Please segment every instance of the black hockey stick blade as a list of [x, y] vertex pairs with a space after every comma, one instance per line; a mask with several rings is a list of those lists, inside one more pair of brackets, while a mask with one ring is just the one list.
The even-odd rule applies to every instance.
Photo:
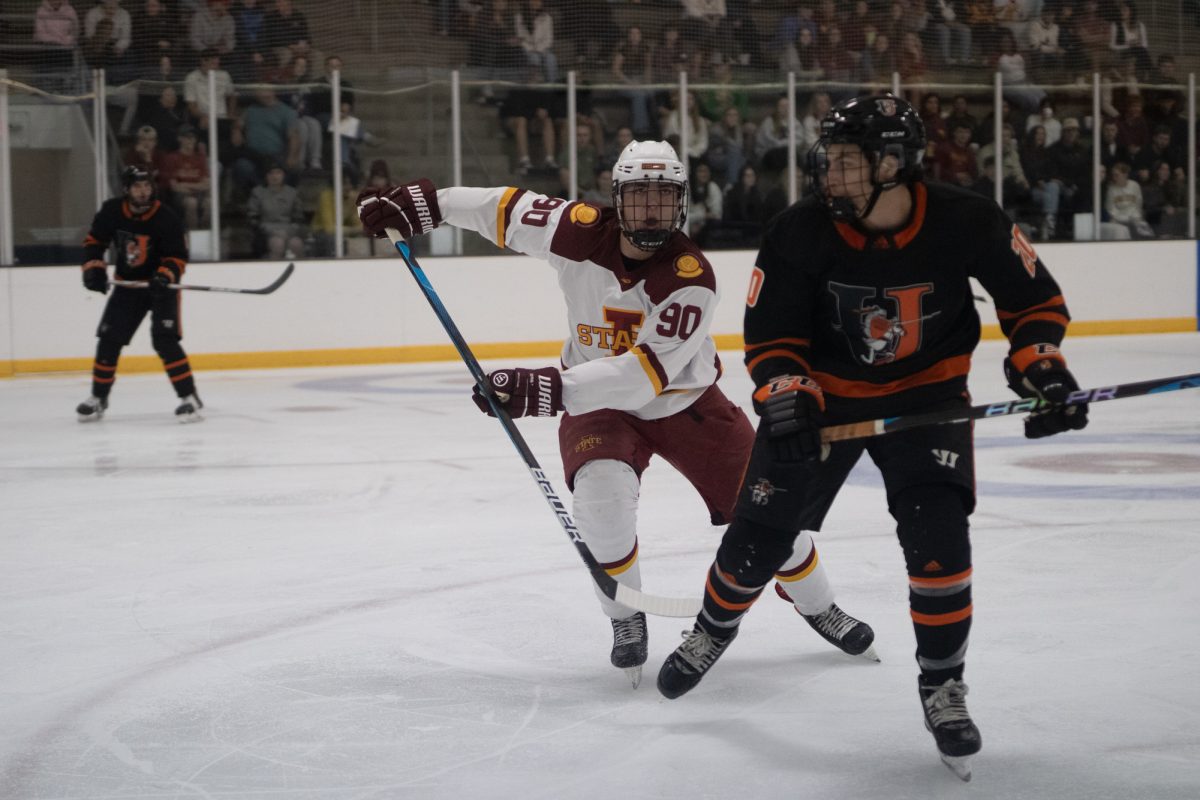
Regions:
[[[289, 263], [283, 272], [277, 279], [267, 286], [259, 289], [251, 289], [183, 284], [168, 284], [167, 289], [258, 295], [265, 295], [273, 293], [286, 282], [294, 270], [294, 263]], [[129, 281], [117, 279], [111, 279], [109, 285], [131, 288], [147, 288], [150, 284], [146, 281]]]
[[504, 406], [495, 397], [488, 386], [485, 373], [405, 241], [396, 229], [387, 229], [388, 235], [459, 353], [492, 411], [525, 463], [564, 532], [571, 540], [588, 569], [594, 582], [607, 597], [627, 607], [652, 615], [670, 617], [695, 617], [702, 607], [702, 598], [672, 598], [646, 594], [621, 584], [603, 569], [584, 541], [568, 509], [560, 498]]
[[958, 423], [1047, 410], [1051, 408], [1135, 397], [1200, 387], [1200, 373], [1080, 390], [1072, 393], [1063, 404], [1053, 404], [1034, 398], [1020, 398], [964, 408], [872, 420], [826, 427], [821, 430], [822, 441], [827, 442], [864, 438], [928, 425]]

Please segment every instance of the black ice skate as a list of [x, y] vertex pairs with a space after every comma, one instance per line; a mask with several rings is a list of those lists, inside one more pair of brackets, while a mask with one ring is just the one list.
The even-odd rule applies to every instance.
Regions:
[[728, 637], [717, 637], [705, 632], [697, 623], [691, 632], [683, 631], [684, 643], [667, 658], [658, 674], [657, 685], [661, 694], [670, 699], [677, 698], [694, 688], [737, 635], [737, 628], [732, 629]]
[[965, 697], [969, 689], [963, 681], [950, 678], [940, 685], [926, 684], [923, 676], [919, 681], [919, 692], [924, 710], [926, 727], [933, 734], [942, 760], [951, 771], [963, 781], [971, 781], [970, 757], [981, 749], [981, 739], [980, 732], [971, 719], [965, 704]]
[[614, 637], [610, 659], [613, 666], [624, 670], [635, 689], [639, 686], [642, 674], [642, 666], [647, 659], [648, 634], [645, 614], [640, 611], [625, 619], [611, 619]]
[[201, 421], [203, 418], [198, 411], [204, 407], [197, 394], [194, 393], [186, 397], [180, 398], [180, 405], [176, 408], [175, 413], [176, 419], [182, 423], [189, 423]]
[[[873, 647], [874, 631], [869, 625], [854, 618], [843, 611], [835, 604], [831, 604], [829, 608], [819, 614], [811, 615], [803, 614], [797, 607], [796, 612], [819, 634], [827, 641], [849, 655], [862, 657], [877, 662], [881, 661]], [[776, 583], [775, 588], [778, 595], [789, 603], [793, 603], [780, 584]]]
[[90, 396], [86, 400], [79, 404], [76, 409], [78, 420], [81, 422], [88, 422], [97, 421], [102, 418], [108, 406], [107, 399], [94, 396]]

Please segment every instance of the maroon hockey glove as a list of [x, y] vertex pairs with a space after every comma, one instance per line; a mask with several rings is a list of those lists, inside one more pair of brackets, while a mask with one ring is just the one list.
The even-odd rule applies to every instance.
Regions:
[[[562, 398], [562, 380], [559, 371], [551, 366], [537, 369], [518, 368], [497, 370], [487, 375], [488, 387], [513, 418], [529, 416], [552, 417], [564, 409]], [[473, 389], [473, 400], [480, 410], [491, 416], [496, 416], [477, 385]]]
[[820, 432], [825, 405], [822, 391], [819, 385], [808, 376], [788, 376], [775, 377], [767, 384], [757, 389], [753, 395], [754, 407], [766, 429], [775, 460], [780, 463], [811, 462], [825, 459], [827, 452], [821, 441]]
[[[1065, 360], [1055, 345], [1040, 344], [1022, 348], [1004, 360], [1005, 375], [1011, 389], [1021, 397], [1041, 399], [1051, 403], [1063, 403], [1074, 392], [1079, 390], [1078, 383], [1066, 366]], [[1032, 439], [1042, 438], [1071, 430], [1082, 430], [1088, 423], [1088, 404], [1078, 404], [1035, 412], [1025, 419], [1025, 437]]]
[[101, 260], [91, 260], [83, 264], [82, 269], [82, 279], [84, 287], [88, 290], [98, 292], [102, 294], [106, 293], [108, 286], [107, 272], [105, 262]]
[[366, 189], [358, 196], [358, 214], [365, 232], [375, 238], [386, 238], [386, 228], [395, 228], [405, 239], [434, 230], [443, 220], [438, 203], [435, 185], [427, 179], [421, 178], [414, 182], [400, 186], [391, 186], [381, 189]]

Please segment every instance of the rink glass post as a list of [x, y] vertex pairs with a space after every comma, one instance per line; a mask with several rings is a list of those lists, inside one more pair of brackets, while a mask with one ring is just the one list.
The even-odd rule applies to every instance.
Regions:
[[8, 135], [9, 127], [9, 99], [6, 69], [0, 68], [0, 265], [12, 265], [14, 261], [14, 254], [12, 204], [12, 180], [10, 155], [11, 139]]
[[1188, 193], [1188, 219], [1187, 236], [1192, 239], [1196, 238], [1197, 193], [1196, 188], [1197, 141], [1196, 130], [1197, 119], [1196, 112], [1196, 76], [1194, 72], [1189, 72], [1187, 88], [1187, 123], [1188, 137], [1187, 143], [1188, 165], [1187, 177]]
[[[459, 70], [453, 70], [451, 74], [450, 95], [451, 133], [451, 142], [452, 186], [463, 186], [463, 146], [462, 123], [461, 84], [461, 74]], [[461, 256], [463, 252], [462, 241], [462, 230], [457, 227], [453, 227], [453, 253]]]
[[340, 69], [336, 69], [331, 72], [331, 108], [333, 128], [331, 134], [331, 148], [335, 227], [335, 258], [343, 258], [345, 254], [345, 247], [343, 223], [344, 204], [343, 189], [343, 173], [340, 146], [341, 94]]
[[797, 110], [795, 74], [792, 70], [787, 73], [788, 119], [788, 142], [787, 173], [788, 189], [787, 193], [789, 205], [794, 204], [797, 198], [797, 158], [796, 149], [798, 144], [797, 133]]
[[1093, 76], [1092, 107], [1092, 137], [1093, 141], [1092, 152], [1092, 241], [1101, 241], [1101, 224], [1103, 201], [1103, 188], [1101, 178], [1101, 132], [1103, 124], [1103, 118], [1101, 108], [1101, 81], [1099, 72], [1094, 72]]
[[208, 133], [210, 192], [210, 249], [212, 262], [220, 260], [220, 179], [221, 175], [218, 150], [218, 128], [216, 98], [216, 70], [209, 70], [207, 77], [208, 109]]
[[569, 175], [568, 188], [568, 201], [574, 201], [578, 199], [578, 165], [577, 161], [578, 153], [576, 136], [577, 132], [577, 119], [576, 72], [572, 70], [567, 72], [567, 133], [568, 171]]
[[1003, 76], [998, 70], [994, 75], [993, 115], [994, 119], [993, 133], [995, 178], [994, 179], [994, 199], [997, 205], [1003, 208], [1003, 168], [1004, 150], [1003, 127], [1004, 122], [1003, 113]]
[[690, 161], [689, 157], [690, 135], [690, 117], [687, 110], [688, 76], [686, 72], [681, 70], [679, 74], [678, 94], [678, 110], [680, 125], [680, 142], [679, 153], [684, 169], [684, 176], [690, 176]]

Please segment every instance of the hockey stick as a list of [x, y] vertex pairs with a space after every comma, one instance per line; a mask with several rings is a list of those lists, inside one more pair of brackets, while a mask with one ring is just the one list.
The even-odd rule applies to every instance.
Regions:
[[671, 598], [646, 594], [618, 582], [602, 568], [584, 541], [570, 513], [552, 485], [504, 406], [499, 403], [488, 386], [486, 375], [405, 241], [396, 230], [388, 228], [387, 233], [449, 336], [493, 412], [526, 465], [562, 528], [575, 546], [596, 584], [607, 597], [625, 606], [653, 615], [669, 617], [692, 617], [698, 614], [702, 605], [701, 598]]
[[[990, 404], [846, 424], [826, 427], [821, 430], [822, 442], [829, 442], [862, 438], [929, 425], [955, 423], [1040, 411], [1055, 407], [1055, 405], [1035, 398], [1008, 400]], [[1080, 390], [1072, 393], [1061, 406], [1066, 406], [1121, 399], [1192, 388], [1200, 388], [1200, 373]]]
[[[294, 270], [294, 263], [289, 263], [282, 274], [273, 282], [267, 286], [259, 289], [247, 289], [184, 284], [167, 284], [166, 288], [174, 290], [186, 290], [242, 294], [259, 295], [271, 294], [283, 285], [288, 279]], [[130, 288], [146, 288], [150, 285], [148, 281], [131, 281], [116, 279], [109, 279], [109, 285]]]

